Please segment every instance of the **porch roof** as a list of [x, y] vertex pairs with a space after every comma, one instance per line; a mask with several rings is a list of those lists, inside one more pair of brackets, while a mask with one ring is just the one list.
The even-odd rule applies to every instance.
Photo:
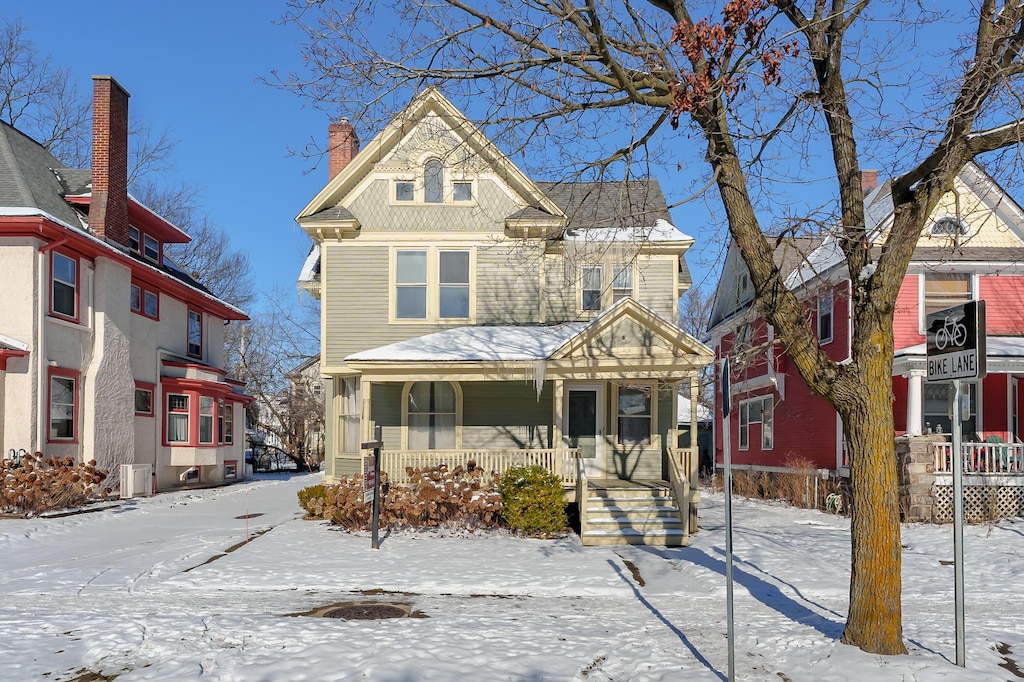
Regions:
[[589, 322], [573, 322], [552, 325], [484, 326], [469, 326], [450, 329], [359, 352], [347, 357], [345, 361], [398, 362], [466, 362], [546, 360], [567, 342], [588, 326]]
[[[986, 362], [988, 371], [992, 373], [1015, 373], [1024, 372], [1024, 337], [1012, 336], [987, 336], [986, 341]], [[925, 369], [926, 363], [927, 343], [922, 343], [897, 350], [894, 354], [894, 373], [901, 373], [913, 369]]]

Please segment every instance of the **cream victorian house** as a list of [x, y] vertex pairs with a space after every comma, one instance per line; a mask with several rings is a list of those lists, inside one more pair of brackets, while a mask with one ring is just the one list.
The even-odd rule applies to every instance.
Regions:
[[321, 299], [321, 373], [326, 382], [326, 476], [329, 481], [361, 471], [361, 444], [382, 427], [384, 469], [394, 482], [404, 480], [406, 466], [469, 464], [500, 472], [512, 464], [536, 463], [558, 474], [581, 505], [584, 542], [684, 543], [695, 501], [696, 451], [677, 449], [677, 388], [696, 398], [700, 370], [713, 359], [710, 350], [674, 325], [679, 297], [691, 284], [684, 254], [694, 241], [674, 227], [657, 181], [540, 183], [529, 178], [436, 89], [427, 89], [362, 149], [348, 121], [330, 125], [330, 180], [296, 218], [315, 243], [300, 276], [300, 285]]

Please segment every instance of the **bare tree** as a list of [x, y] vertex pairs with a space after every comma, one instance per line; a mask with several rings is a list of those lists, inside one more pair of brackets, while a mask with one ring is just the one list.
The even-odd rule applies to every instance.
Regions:
[[[424, 84], [439, 84], [449, 96], [464, 98], [472, 117], [485, 123], [492, 138], [515, 155], [528, 144], [548, 150], [539, 160], [560, 163], [562, 173], [644, 173], [669, 151], [684, 172], [700, 163], [750, 272], [758, 310], [772, 325], [808, 386], [835, 406], [843, 420], [856, 502], [853, 515], [850, 608], [842, 640], [874, 653], [902, 654], [901, 557], [891, 384], [894, 303], [916, 243], [930, 213], [967, 161], [1012, 158], [1021, 140], [1021, 49], [1024, 44], [1022, 0], [976, 0], [939, 13], [917, 2], [873, 3], [868, 0], [679, 0], [493, 0], [484, 4], [451, 0], [398, 0], [386, 3], [291, 0], [288, 18], [308, 33], [304, 54], [309, 73], [274, 76], [312, 102], [374, 130]], [[765, 235], [793, 234], [814, 223], [831, 227], [853, 283], [854, 328], [850, 363], [838, 365], [821, 352], [797, 297], [785, 285], [773, 257], [775, 241]], [[867, 233], [860, 171], [863, 157], [893, 174], [894, 223], [884, 235]], [[821, 189], [812, 199], [795, 200], [793, 187], [815, 181]], [[946, 60], [934, 58], [935, 45], [950, 45]], [[959, 42], [949, 34], [967, 30]]]

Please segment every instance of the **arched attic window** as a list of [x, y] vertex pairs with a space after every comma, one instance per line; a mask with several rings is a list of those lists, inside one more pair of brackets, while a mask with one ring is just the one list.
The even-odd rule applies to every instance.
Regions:
[[931, 236], [939, 236], [952, 237], [966, 235], [969, 229], [965, 223], [952, 216], [944, 216], [933, 223], [930, 230]]
[[434, 158], [427, 161], [424, 166], [424, 201], [427, 203], [442, 203], [443, 199], [444, 172], [442, 162], [438, 159]]

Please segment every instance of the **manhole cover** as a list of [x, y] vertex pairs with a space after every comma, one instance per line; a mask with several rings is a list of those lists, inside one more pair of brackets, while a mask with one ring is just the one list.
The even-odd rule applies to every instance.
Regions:
[[357, 604], [333, 609], [325, 613], [323, 617], [350, 620], [371, 620], [391, 618], [399, 618], [408, 616], [408, 610], [395, 605], [378, 603], [379, 604]]

